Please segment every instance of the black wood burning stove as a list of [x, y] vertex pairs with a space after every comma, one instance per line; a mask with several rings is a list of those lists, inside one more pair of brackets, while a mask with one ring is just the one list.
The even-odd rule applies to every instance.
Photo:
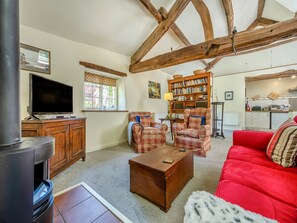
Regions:
[[48, 176], [48, 159], [53, 155], [54, 149], [54, 139], [50, 137], [37, 137], [31, 138], [23, 138], [22, 143], [6, 146], [0, 146], [0, 222], [34, 222], [43, 223], [52, 222], [53, 216], [53, 194], [52, 196], [53, 185]]
[[26, 223], [50, 223], [53, 219], [53, 197], [52, 192], [53, 188], [53, 184], [49, 179], [49, 174], [48, 159], [54, 154], [54, 138], [48, 137], [21, 138], [20, 123], [20, 111], [19, 52], [19, 4], [18, 0], [0, 0], [0, 101], [0, 222], [11, 223], [15, 223], [19, 222]]

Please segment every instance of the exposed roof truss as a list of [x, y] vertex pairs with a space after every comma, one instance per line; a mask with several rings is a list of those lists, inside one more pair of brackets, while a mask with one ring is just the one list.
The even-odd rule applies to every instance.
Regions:
[[[224, 56], [228, 56], [236, 54], [240, 54], [271, 47], [277, 44], [279, 45], [288, 42], [284, 40], [296, 41], [297, 32], [297, 17], [286, 21], [280, 22], [262, 17], [265, 4], [265, 0], [258, 0], [257, 16], [254, 22], [250, 25], [246, 31], [237, 33], [234, 26], [234, 17], [232, 4], [232, 0], [221, 0], [226, 16], [226, 22], [228, 29], [228, 36], [218, 38], [214, 38], [213, 32], [213, 28], [209, 11], [203, 0], [177, 0], [168, 13], [164, 8], [156, 9], [149, 0], [139, 0], [160, 23], [151, 34], [132, 56], [131, 59], [130, 72], [134, 73], [162, 68], [171, 66], [196, 60], [200, 60], [206, 66], [205, 69], [209, 70], [217, 64]], [[200, 16], [204, 32], [205, 42], [200, 43], [192, 46], [191, 43], [177, 26], [175, 22], [178, 17], [182, 12], [190, 1], [191, 1]], [[141, 60], [160, 39], [166, 32], [170, 27], [181, 40], [185, 44], [184, 48], [167, 53], [142, 61]], [[216, 58], [208, 63], [203, 59]]]

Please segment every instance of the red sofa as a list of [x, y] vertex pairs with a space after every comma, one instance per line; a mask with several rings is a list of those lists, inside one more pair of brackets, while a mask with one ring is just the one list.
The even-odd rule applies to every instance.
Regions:
[[233, 145], [228, 152], [227, 159], [224, 164], [219, 184], [215, 193], [215, 195], [225, 200], [238, 205], [246, 209], [262, 215], [266, 217], [274, 219], [282, 223], [297, 223], [297, 167], [285, 168], [271, 161], [266, 154], [266, 148], [273, 134], [272, 132], [244, 131], [233, 131]]

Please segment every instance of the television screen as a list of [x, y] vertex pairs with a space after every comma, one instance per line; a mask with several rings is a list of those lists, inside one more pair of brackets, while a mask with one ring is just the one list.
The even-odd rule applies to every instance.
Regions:
[[51, 80], [32, 74], [30, 74], [30, 92], [29, 111], [30, 115], [39, 114], [69, 114], [73, 113], [73, 90], [72, 86], [70, 86]]

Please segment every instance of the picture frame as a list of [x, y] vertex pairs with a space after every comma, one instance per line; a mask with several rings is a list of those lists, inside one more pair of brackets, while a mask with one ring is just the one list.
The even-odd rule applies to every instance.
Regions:
[[26, 44], [20, 43], [20, 68], [23, 70], [31, 71], [36, 72], [48, 74], [50, 74], [51, 70], [51, 58], [50, 51], [45, 50], [40, 48], [34, 47]]
[[233, 100], [233, 91], [226, 91], [225, 94], [225, 100]]
[[148, 84], [148, 92], [149, 98], [156, 99], [161, 99], [161, 90], [160, 83], [155, 82], [151, 81], [149, 81]]

